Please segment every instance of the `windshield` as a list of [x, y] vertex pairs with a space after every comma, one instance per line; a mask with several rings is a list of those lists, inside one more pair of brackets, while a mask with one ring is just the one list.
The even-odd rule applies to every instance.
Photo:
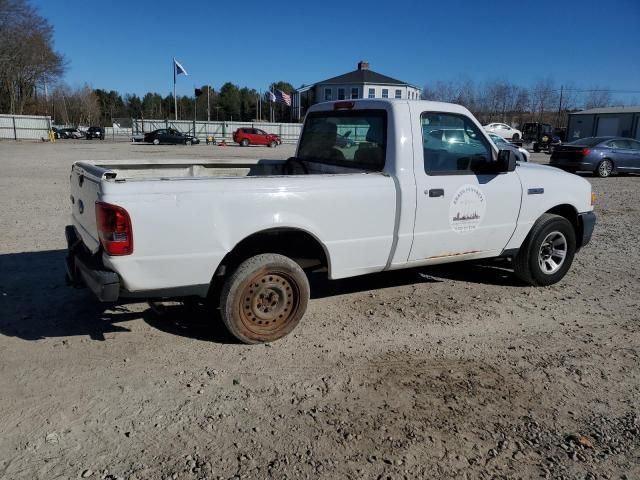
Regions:
[[310, 113], [306, 119], [298, 150], [298, 159], [304, 160], [379, 171], [384, 167], [386, 152], [386, 137], [387, 115], [385, 110], [359, 110], [357, 111], [327, 111]]
[[568, 143], [570, 145], [585, 146], [592, 147], [602, 142], [606, 138], [598, 137], [586, 137], [588, 138], [584, 138], [573, 141]]
[[537, 133], [537, 125], [539, 124], [533, 123], [525, 123], [522, 129], [523, 133], [529, 133], [533, 134]]

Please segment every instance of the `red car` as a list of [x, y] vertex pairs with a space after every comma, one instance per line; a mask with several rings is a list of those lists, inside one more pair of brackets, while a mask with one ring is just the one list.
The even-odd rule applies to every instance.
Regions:
[[257, 145], [265, 145], [272, 148], [282, 143], [282, 142], [279, 136], [275, 134], [269, 134], [260, 129], [250, 128], [238, 128], [233, 135], [233, 140], [242, 146]]

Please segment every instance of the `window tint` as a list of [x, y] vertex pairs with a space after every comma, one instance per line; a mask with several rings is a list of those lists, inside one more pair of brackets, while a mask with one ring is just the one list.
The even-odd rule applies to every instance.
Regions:
[[425, 172], [429, 174], [443, 174], [468, 173], [479, 170], [492, 161], [492, 151], [486, 140], [474, 124], [466, 116], [444, 113], [423, 113], [421, 119], [423, 135], [423, 144]]
[[264, 131], [259, 129], [256, 129], [256, 133], [260, 135], [266, 135], [268, 134]]
[[629, 146], [629, 148], [636, 150], [640, 150], [640, 142], [633, 140], [629, 139], [631, 140], [628, 140]]
[[383, 169], [386, 155], [386, 137], [387, 115], [384, 110], [362, 110], [357, 112], [345, 111], [328, 111], [311, 113], [307, 117], [299, 144], [298, 157], [302, 160], [341, 165], [378, 171]]

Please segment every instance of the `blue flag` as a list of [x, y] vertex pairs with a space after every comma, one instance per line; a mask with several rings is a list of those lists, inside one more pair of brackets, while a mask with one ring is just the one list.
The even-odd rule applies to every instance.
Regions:
[[174, 57], [175, 72], [177, 75], [182, 74], [183, 74], [186, 76], [188, 76], [188, 74], [185, 68], [177, 61], [176, 61]]

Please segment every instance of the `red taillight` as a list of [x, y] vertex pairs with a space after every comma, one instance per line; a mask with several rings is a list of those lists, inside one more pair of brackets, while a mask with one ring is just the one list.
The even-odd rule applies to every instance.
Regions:
[[585, 156], [589, 155], [590, 151], [591, 150], [587, 148], [583, 148], [580, 152], [582, 156]]
[[98, 234], [102, 245], [107, 254], [113, 256], [133, 254], [133, 239], [131, 221], [129, 215], [125, 209], [121, 207], [102, 202], [96, 202], [95, 206], [96, 210], [96, 219]]
[[334, 110], [347, 109], [352, 109], [354, 106], [354, 102], [350, 101], [339, 101], [334, 104]]

